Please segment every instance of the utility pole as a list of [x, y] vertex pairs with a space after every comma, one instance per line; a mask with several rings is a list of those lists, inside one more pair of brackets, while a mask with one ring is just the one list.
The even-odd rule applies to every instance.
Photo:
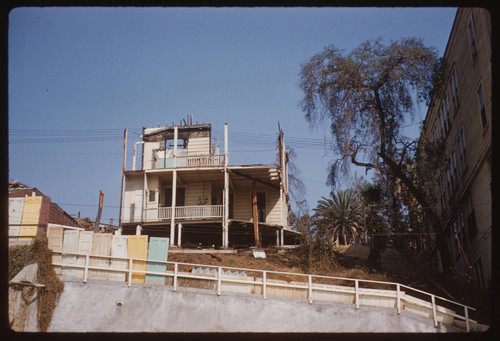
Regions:
[[125, 128], [124, 133], [123, 150], [122, 171], [121, 187], [120, 198], [119, 219], [118, 225], [120, 233], [121, 233], [122, 228], [121, 224], [122, 218], [123, 195], [124, 182], [126, 163], [126, 157], [127, 137], [127, 128]]
[[260, 246], [259, 232], [258, 221], [258, 214], [257, 201], [257, 197], [255, 181], [253, 183], [253, 200], [252, 204], [253, 208], [253, 213], [254, 233], [255, 245], [258, 249]]
[[99, 203], [98, 213], [96, 219], [94, 228], [94, 232], [99, 232], [99, 227], [102, 210], [103, 204], [103, 200], [104, 194], [103, 190], [100, 190]]

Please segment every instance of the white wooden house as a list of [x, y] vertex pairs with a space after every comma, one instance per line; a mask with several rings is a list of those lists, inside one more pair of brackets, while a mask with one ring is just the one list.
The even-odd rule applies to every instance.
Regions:
[[[170, 237], [170, 245], [215, 245], [225, 247], [244, 245], [284, 245], [285, 239], [298, 235], [288, 227], [288, 155], [284, 145], [283, 132], [279, 132], [278, 144], [279, 164], [267, 164], [229, 165], [227, 123], [224, 130], [224, 150], [212, 145], [211, 124], [192, 124], [192, 120], [189, 124], [151, 128], [143, 128], [142, 141], [135, 144], [132, 170], [125, 170], [121, 209], [121, 229], [124, 234], [139, 233]], [[136, 169], [136, 155], [137, 145], [142, 145], [142, 169]]]

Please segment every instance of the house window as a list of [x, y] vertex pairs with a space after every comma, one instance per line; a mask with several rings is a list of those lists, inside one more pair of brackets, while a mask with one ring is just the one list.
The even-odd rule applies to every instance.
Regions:
[[[185, 206], [185, 196], [186, 188], [184, 187], [177, 187], [176, 190], [176, 207], [183, 206]], [[172, 207], [172, 188], [171, 188], [166, 187], [164, 193], [165, 193], [164, 198], [164, 207]]]
[[156, 190], [149, 190], [149, 194], [148, 199], [149, 202], [155, 202], [156, 200]]
[[487, 122], [486, 111], [485, 107], [484, 96], [482, 86], [480, 86], [478, 90], [478, 97], [480, 105], [481, 119], [483, 128], [486, 126]]
[[[178, 138], [177, 141], [177, 149], [187, 149], [187, 147], [188, 139]], [[175, 140], [173, 139], [169, 139], [165, 141], [166, 148], [169, 149], [174, 149], [174, 144]]]
[[469, 34], [471, 49], [472, 58], [474, 59], [477, 55], [477, 50], [476, 37], [474, 25], [474, 21], [472, 17], [471, 18], [468, 25], [469, 33]]

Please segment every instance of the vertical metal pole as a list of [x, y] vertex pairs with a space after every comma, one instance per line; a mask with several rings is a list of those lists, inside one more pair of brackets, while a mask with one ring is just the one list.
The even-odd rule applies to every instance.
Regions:
[[132, 278], [132, 274], [133, 260], [131, 257], [129, 260], [129, 265], [128, 282], [128, 286], [131, 286]]
[[434, 326], [437, 327], [438, 325], [437, 318], [436, 307], [435, 300], [435, 296], [433, 295], [431, 295], [432, 305], [433, 318], [434, 322]]
[[178, 267], [178, 263], [175, 263], [174, 266], [174, 274], [173, 285], [174, 289], [172, 290], [176, 291], [177, 289], [177, 279]]
[[396, 284], [397, 298], [397, 303], [396, 301], [397, 309], [397, 313], [399, 316], [401, 312], [400, 295], [400, 285], [398, 284]]
[[217, 295], [220, 296], [221, 292], [221, 281], [222, 271], [222, 267], [219, 266], [218, 268], [218, 272], [217, 277], [218, 275], [217, 279], [218, 277], [217, 284]]
[[267, 272], [265, 271], [263, 271], [263, 298], [266, 299], [266, 284]]
[[85, 262], [84, 277], [83, 282], [86, 283], [88, 278], [88, 274], [89, 258], [90, 257], [87, 253], [86, 257]]
[[123, 153], [122, 170], [121, 188], [120, 199], [119, 217], [119, 221], [118, 225], [121, 233], [122, 228], [121, 224], [122, 218], [123, 195], [124, 187], [124, 183], [126, 160], [126, 156], [127, 136], [127, 128], [125, 128], [124, 133]]
[[356, 278], [355, 283], [355, 306], [357, 310], [359, 307], [359, 293], [358, 288], [359, 288], [358, 284], [358, 280]]
[[312, 295], [312, 276], [310, 275], [308, 275], [308, 289], [309, 293], [308, 294], [309, 298], [309, 302], [311, 305], [313, 300]]

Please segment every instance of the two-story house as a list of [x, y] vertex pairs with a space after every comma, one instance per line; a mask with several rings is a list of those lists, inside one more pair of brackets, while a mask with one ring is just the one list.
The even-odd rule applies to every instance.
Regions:
[[[132, 170], [125, 170], [121, 209], [121, 230], [123, 234], [143, 233], [152, 236], [170, 237], [170, 245], [186, 246], [209, 245], [221, 246], [225, 248], [242, 245], [285, 245], [285, 239], [298, 235], [288, 227], [288, 155], [284, 146], [283, 131], [279, 132], [278, 141], [279, 165], [267, 164], [229, 165], [227, 123], [224, 129], [224, 151], [212, 143], [212, 130], [210, 124], [192, 124], [192, 119], [187, 124], [152, 128], [143, 128], [142, 140], [135, 144]], [[142, 145], [141, 168], [136, 170], [136, 153], [138, 145]]]

